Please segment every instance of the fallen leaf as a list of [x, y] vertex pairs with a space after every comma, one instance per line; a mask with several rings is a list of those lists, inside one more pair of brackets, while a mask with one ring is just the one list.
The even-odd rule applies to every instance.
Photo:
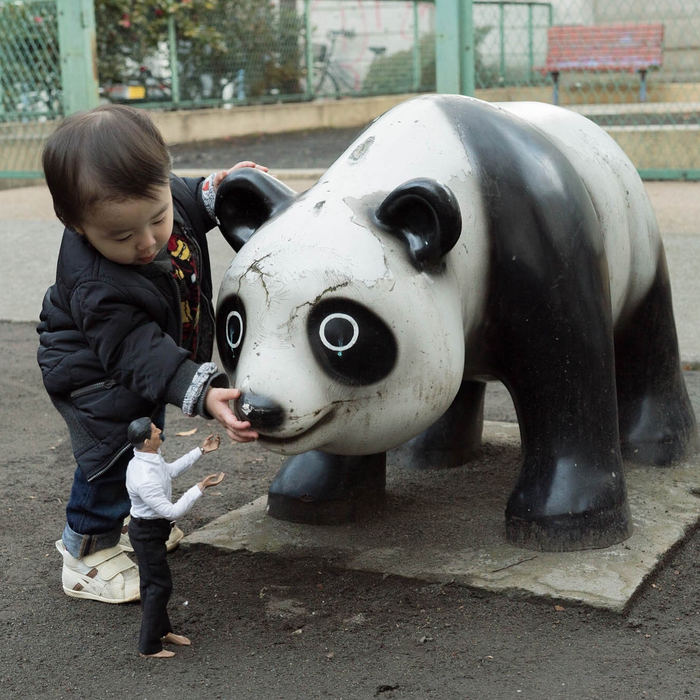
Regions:
[[556, 611], [560, 612], [565, 610], [565, 607], [559, 605], [555, 605], [554, 607], [555, 611]]
[[189, 436], [193, 435], [197, 432], [198, 428], [194, 428], [194, 429], [187, 431], [176, 432], [176, 436]]

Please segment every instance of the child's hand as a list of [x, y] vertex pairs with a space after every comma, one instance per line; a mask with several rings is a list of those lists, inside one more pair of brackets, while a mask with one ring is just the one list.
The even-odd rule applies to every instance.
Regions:
[[230, 439], [236, 442], [246, 442], [253, 441], [258, 437], [258, 433], [251, 429], [249, 421], [239, 421], [229, 406], [229, 402], [236, 399], [240, 396], [240, 390], [233, 388], [225, 389], [212, 387], [207, 392], [205, 398], [205, 408], [210, 415], [221, 423]]
[[268, 172], [268, 168], [257, 164], [252, 161], [243, 161], [238, 163], [228, 170], [222, 170], [216, 173], [214, 177], [213, 184], [214, 189], [217, 189], [222, 180], [229, 174], [235, 170], [248, 167], [260, 170], [264, 172]]

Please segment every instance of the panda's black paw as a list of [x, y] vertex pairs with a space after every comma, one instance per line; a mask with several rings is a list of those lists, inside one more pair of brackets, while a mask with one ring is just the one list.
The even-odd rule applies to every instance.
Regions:
[[506, 509], [506, 537], [512, 545], [539, 551], [573, 551], [608, 547], [623, 541], [632, 534], [632, 525], [621, 462], [614, 460], [607, 468], [594, 459], [581, 454], [562, 456], [551, 464], [526, 460], [518, 484], [509, 499]]
[[641, 404], [642, 410], [637, 411], [632, 419], [623, 414], [620, 419], [621, 451], [623, 459], [636, 463], [660, 466], [667, 466], [677, 462], [697, 452], [700, 447], [696, 423], [692, 408], [687, 398], [659, 400], [647, 396]]
[[386, 470], [386, 453], [362, 456], [343, 456], [311, 451], [287, 459], [273, 481], [268, 493], [267, 512], [271, 517], [286, 521], [320, 525], [334, 525], [355, 521], [381, 509], [385, 502]]

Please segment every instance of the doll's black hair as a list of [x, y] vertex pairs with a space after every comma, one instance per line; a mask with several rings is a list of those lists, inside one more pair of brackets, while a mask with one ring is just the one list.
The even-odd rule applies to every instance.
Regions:
[[131, 422], [128, 428], [127, 438], [132, 446], [138, 449], [142, 447], [145, 441], [151, 437], [152, 425], [151, 419], [147, 417], [142, 417]]

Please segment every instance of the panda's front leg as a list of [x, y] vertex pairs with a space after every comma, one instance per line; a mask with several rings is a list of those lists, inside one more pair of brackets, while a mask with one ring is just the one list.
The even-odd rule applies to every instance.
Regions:
[[345, 456], [330, 454], [319, 451], [311, 451], [288, 458], [283, 464], [268, 492], [267, 513], [278, 520], [319, 525], [334, 525], [353, 521], [381, 509], [385, 503], [386, 491], [386, 453], [358, 456]]
[[545, 354], [533, 363], [526, 353], [519, 362], [514, 360], [508, 382], [519, 419], [523, 452], [523, 462], [520, 475], [506, 507], [506, 530], [508, 539], [517, 546], [546, 551], [566, 551], [606, 547], [624, 540], [631, 534], [631, 524], [618, 437], [615, 390], [611, 353], [597, 354], [590, 345], [587, 351], [574, 345], [566, 349], [560, 342], [556, 353]]

